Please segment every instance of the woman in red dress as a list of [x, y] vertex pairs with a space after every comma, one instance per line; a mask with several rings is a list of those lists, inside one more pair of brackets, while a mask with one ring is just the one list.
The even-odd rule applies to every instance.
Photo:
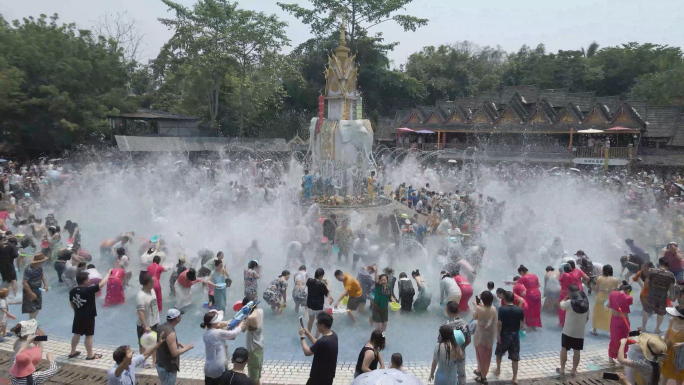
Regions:
[[626, 281], [622, 281], [622, 285], [617, 290], [610, 293], [608, 300], [612, 315], [610, 323], [610, 340], [608, 352], [610, 362], [613, 363], [618, 356], [618, 352], [620, 345], [622, 339], [628, 337], [630, 329], [629, 319], [630, 307], [633, 303], [633, 297], [629, 294], [632, 289], [630, 285]]
[[[522, 276], [518, 280], [516, 286], [523, 286], [525, 290], [522, 296], [527, 304], [527, 310], [524, 315], [526, 326], [533, 328], [542, 327], [541, 318], [541, 308], [542, 304], [539, 280], [535, 274], [529, 273], [527, 268], [521, 264], [517, 272]], [[514, 294], [516, 291], [515, 286], [514, 288]]]

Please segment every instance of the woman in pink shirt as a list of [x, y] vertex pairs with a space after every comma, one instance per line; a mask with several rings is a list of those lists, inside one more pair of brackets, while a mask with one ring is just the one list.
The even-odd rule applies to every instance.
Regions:
[[622, 285], [617, 290], [610, 293], [608, 300], [612, 315], [610, 323], [610, 340], [608, 352], [610, 362], [614, 364], [617, 357], [621, 339], [628, 337], [630, 329], [628, 314], [630, 313], [630, 307], [633, 302], [633, 297], [629, 294], [632, 289], [630, 285], [626, 281], [622, 281]]
[[163, 311], [162, 310], [162, 294], [160, 282], [161, 276], [162, 273], [168, 271], [169, 269], [164, 267], [159, 264], [161, 261], [161, 257], [157, 254], [153, 259], [153, 263], [147, 267], [147, 275], [153, 276], [155, 280], [154, 289], [155, 293], [157, 297], [157, 301], [159, 312]]

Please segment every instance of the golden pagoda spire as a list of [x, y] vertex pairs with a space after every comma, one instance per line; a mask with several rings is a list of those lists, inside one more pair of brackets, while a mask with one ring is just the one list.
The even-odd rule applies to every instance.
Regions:
[[340, 36], [339, 46], [335, 50], [335, 56], [341, 59], [345, 59], [349, 57], [350, 49], [346, 45], [346, 28], [345, 23], [343, 18], [341, 25]]

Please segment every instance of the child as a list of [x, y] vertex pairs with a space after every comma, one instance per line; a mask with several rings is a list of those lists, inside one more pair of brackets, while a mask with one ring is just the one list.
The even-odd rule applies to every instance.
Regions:
[[405, 272], [401, 272], [399, 276], [399, 281], [398, 285], [399, 291], [399, 298], [402, 312], [410, 312], [412, 307], [413, 299], [415, 295], [415, 291], [412, 285], [411, 280], [407, 278], [407, 274]]
[[11, 320], [16, 318], [10, 314], [8, 310], [9, 310], [8, 306], [7, 297], [9, 294], [9, 289], [5, 288], [0, 290], [0, 342], [4, 342], [4, 337], [9, 336], [6, 332], [7, 320], [8, 316]]

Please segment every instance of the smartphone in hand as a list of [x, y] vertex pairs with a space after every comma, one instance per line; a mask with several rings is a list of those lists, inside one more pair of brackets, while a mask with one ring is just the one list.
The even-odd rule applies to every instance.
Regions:
[[299, 322], [302, 329], [305, 329], [303, 321], [303, 316], [300, 316], [299, 318]]
[[48, 340], [48, 336], [46, 335], [37, 335], [36, 337], [35, 335], [34, 341], [46, 341]]
[[609, 380], [618, 381], [620, 380], [619, 376], [615, 373], [609, 372], [604, 372], [603, 375], [603, 379]]

